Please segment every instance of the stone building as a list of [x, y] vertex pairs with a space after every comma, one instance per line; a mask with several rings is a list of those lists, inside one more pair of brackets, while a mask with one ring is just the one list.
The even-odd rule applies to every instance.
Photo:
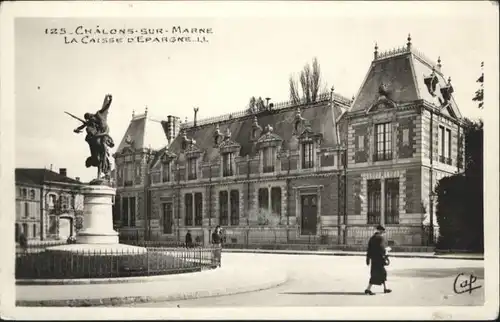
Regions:
[[262, 112], [252, 113], [244, 111], [203, 120], [194, 119], [191, 123], [179, 123], [178, 118], [170, 116], [164, 121], [151, 120], [147, 114], [134, 116], [115, 155], [117, 171], [117, 191], [115, 221], [120, 227], [121, 236], [163, 239], [182, 239], [187, 230], [206, 241], [212, 228], [219, 224], [225, 228], [228, 243], [283, 242], [299, 242], [313, 239], [328, 243], [353, 245], [365, 243], [378, 222], [386, 226], [389, 243], [396, 245], [421, 245], [429, 243], [428, 226], [436, 226], [432, 189], [440, 178], [463, 171], [464, 141], [461, 115], [454, 100], [451, 79], [444, 76], [440, 59], [435, 63], [413, 48], [410, 37], [405, 47], [379, 53], [375, 46], [374, 58], [356, 96], [348, 99], [333, 92], [319, 95], [315, 102], [267, 104]]
[[15, 173], [16, 191], [16, 211], [15, 234], [16, 241], [22, 231], [29, 240], [50, 240], [65, 239], [69, 236], [75, 234], [79, 215], [83, 210], [83, 196], [80, 192], [81, 183], [78, 178], [73, 179], [67, 176], [67, 170], [62, 167], [58, 173], [47, 169], [31, 168], [17, 168]]

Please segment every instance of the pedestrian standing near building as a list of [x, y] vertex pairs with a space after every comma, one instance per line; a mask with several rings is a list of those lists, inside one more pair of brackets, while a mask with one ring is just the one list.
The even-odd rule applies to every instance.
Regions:
[[24, 232], [21, 232], [19, 238], [19, 242], [21, 249], [23, 253], [26, 253], [27, 249], [27, 240], [26, 236]]
[[365, 289], [365, 294], [372, 295], [376, 295], [371, 290], [372, 285], [383, 285], [384, 289], [384, 293], [389, 293], [392, 291], [386, 287], [386, 283], [387, 277], [387, 273], [385, 268], [386, 264], [386, 258], [385, 239], [384, 237], [385, 233], [385, 229], [382, 225], [377, 225], [377, 230], [374, 234], [370, 239], [368, 243], [368, 247], [366, 257], [366, 264], [367, 266], [371, 264], [370, 273], [370, 278], [368, 286], [366, 290]]
[[215, 249], [215, 258], [219, 267], [221, 267], [221, 260], [222, 240], [222, 231], [220, 226], [218, 225], [215, 229], [215, 230], [212, 234], [212, 244], [214, 245]]
[[185, 244], [187, 248], [192, 248], [193, 246], [192, 240], [192, 236], [189, 230], [188, 231], [185, 237]]

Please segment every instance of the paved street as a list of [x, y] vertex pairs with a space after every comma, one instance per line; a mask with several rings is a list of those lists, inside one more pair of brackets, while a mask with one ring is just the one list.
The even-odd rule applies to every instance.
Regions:
[[[236, 269], [243, 267], [265, 265], [273, 269], [286, 271], [289, 277], [288, 282], [279, 287], [267, 290], [242, 294], [190, 300], [128, 305], [135, 307], [215, 307], [242, 306], [430, 306], [453, 305], [484, 305], [484, 261], [475, 260], [404, 258], [392, 258], [392, 262], [388, 269], [388, 285], [394, 291], [389, 294], [382, 294], [382, 287], [374, 287], [375, 296], [368, 296], [363, 294], [368, 279], [369, 271], [362, 256], [337, 256], [253, 254], [224, 253], [226, 269]], [[457, 285], [457, 291], [461, 291], [460, 285], [472, 274], [478, 278], [474, 285], [483, 287], [457, 295], [454, 290], [455, 279], [459, 273], [466, 274], [460, 276]]]

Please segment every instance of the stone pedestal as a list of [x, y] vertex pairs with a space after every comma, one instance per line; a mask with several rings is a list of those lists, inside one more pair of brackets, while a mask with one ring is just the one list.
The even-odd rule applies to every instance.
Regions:
[[139, 254], [147, 252], [147, 248], [123, 244], [119, 244], [119, 235], [113, 228], [112, 205], [113, 196], [115, 195], [115, 189], [106, 185], [94, 185], [90, 184], [82, 188], [82, 194], [84, 195], [83, 226], [76, 236], [76, 244], [71, 244], [52, 247], [45, 249], [50, 252], [66, 252], [84, 254], [95, 256], [100, 254], [105, 255], [121, 254], [122, 255], [127, 253], [134, 254]]
[[76, 244], [118, 244], [119, 240], [117, 232], [113, 230], [112, 205], [112, 199], [115, 194], [115, 189], [108, 186], [100, 185], [90, 185], [83, 188], [82, 192], [84, 196], [84, 205], [83, 228], [78, 233], [76, 237]]

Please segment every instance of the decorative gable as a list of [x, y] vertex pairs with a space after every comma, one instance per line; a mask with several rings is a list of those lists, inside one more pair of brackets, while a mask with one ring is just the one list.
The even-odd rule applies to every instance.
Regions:
[[436, 95], [436, 89], [439, 82], [439, 80], [436, 74], [435, 73], [435, 69], [433, 66], [432, 72], [429, 76], [425, 77], [424, 78], [424, 82], [427, 87], [427, 89], [432, 96], [435, 97]]
[[217, 124], [216, 129], [213, 135], [214, 143], [214, 147], [218, 147], [221, 143], [223, 139], [223, 136], [221, 130], [220, 132], [219, 124]]
[[376, 112], [393, 109], [397, 107], [397, 105], [394, 101], [389, 98], [390, 93], [386, 84], [382, 83], [379, 88], [379, 96], [377, 100], [377, 101], [368, 108], [367, 113]]
[[314, 133], [310, 127], [306, 127], [304, 131], [298, 136], [298, 139], [300, 143], [313, 142], [319, 144], [317, 145], [321, 144], [321, 143], [323, 136], [321, 133]]
[[280, 136], [274, 133], [273, 132], [273, 127], [269, 125], [268, 124], [265, 128], [263, 133], [257, 141], [257, 148], [260, 149], [266, 147], [281, 147], [283, 140]]
[[161, 162], [165, 164], [166, 163], [168, 163], [176, 159], [177, 157], [177, 155], [169, 151], [170, 150], [165, 150], [161, 157]]
[[188, 158], [199, 158], [203, 152], [196, 144], [196, 141], [193, 139], [189, 139], [186, 134], [184, 130], [182, 133], [182, 148], [187, 159]]
[[441, 88], [441, 93], [444, 101], [440, 103], [442, 103], [442, 105], [445, 105], [451, 101], [452, 95], [454, 91], [454, 90], [451, 84], [451, 78], [448, 78], [448, 84]]
[[228, 127], [222, 141], [219, 145], [219, 149], [221, 154], [228, 153], [233, 153], [237, 154], [239, 151], [241, 147], [241, 145], [231, 139], [231, 132], [229, 128]]
[[254, 120], [253, 121], [250, 135], [250, 139], [251, 141], [255, 141], [259, 139], [263, 132], [263, 130], [261, 126], [259, 125], [258, 121], [257, 116], [254, 116]]

